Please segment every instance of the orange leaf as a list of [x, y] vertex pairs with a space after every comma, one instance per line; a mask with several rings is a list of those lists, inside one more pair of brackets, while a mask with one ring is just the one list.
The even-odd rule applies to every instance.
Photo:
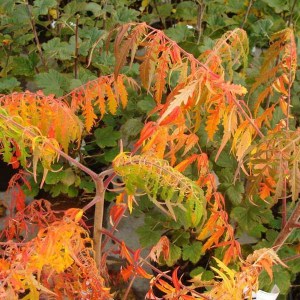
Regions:
[[176, 119], [181, 111], [180, 107], [178, 106], [179, 107], [175, 107], [171, 113], [170, 111], [170, 114], [164, 119], [160, 122], [161, 127], [162, 125], [166, 125], [170, 123]]
[[216, 132], [221, 119], [221, 111], [220, 106], [216, 106], [214, 109], [209, 111], [209, 114], [207, 118], [206, 125], [205, 129], [206, 129], [208, 136], [209, 139], [212, 140], [215, 133]]
[[148, 122], [144, 127], [141, 132], [140, 139], [137, 141], [135, 145], [135, 149], [142, 145], [144, 141], [152, 135], [157, 129], [157, 124], [154, 122]]
[[197, 159], [199, 155], [197, 154], [193, 154], [193, 155], [184, 160], [177, 165], [175, 167], [176, 170], [180, 172], [184, 172], [186, 168], [190, 165]]
[[173, 271], [172, 276], [172, 281], [176, 290], [178, 291], [182, 288], [181, 287], [180, 283], [178, 279], [178, 275], [177, 275], [179, 267], [178, 267]]
[[127, 265], [124, 269], [123, 266], [120, 272], [122, 276], [124, 281], [128, 281], [131, 276], [132, 275], [134, 270], [134, 266], [132, 265], [128, 265], [128, 267]]
[[124, 109], [127, 105], [128, 99], [128, 94], [126, 89], [124, 85], [122, 76], [118, 76], [116, 84], [117, 84], [117, 88], [121, 102], [121, 103]]
[[116, 98], [112, 89], [110, 85], [108, 83], [106, 86], [106, 91], [108, 99], [108, 107], [110, 112], [114, 115], [116, 112], [118, 104]]
[[143, 268], [138, 266], [136, 270], [136, 273], [142, 277], [148, 279], [150, 279], [154, 276], [152, 275], [147, 273]]
[[134, 262], [124, 242], [122, 240], [120, 248], [121, 248], [121, 249], [120, 253], [121, 257], [126, 258], [126, 259], [132, 266], [134, 263]]
[[124, 213], [126, 209], [126, 205], [122, 203], [118, 203], [120, 204], [113, 205], [110, 210], [110, 224], [113, 226], [121, 219], [124, 214]]

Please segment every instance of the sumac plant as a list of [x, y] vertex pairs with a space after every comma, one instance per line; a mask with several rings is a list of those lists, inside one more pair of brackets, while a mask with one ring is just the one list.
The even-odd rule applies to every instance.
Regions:
[[[60, 98], [45, 94], [27, 92], [2, 95], [0, 99], [0, 141], [2, 158], [6, 163], [22, 165], [22, 170], [11, 179], [10, 186], [16, 195], [2, 234], [0, 268], [0, 297], [7, 299], [37, 299], [41, 296], [56, 299], [114, 299], [110, 286], [111, 280], [105, 266], [108, 253], [103, 250], [102, 238], [114, 240], [124, 261], [120, 271], [124, 281], [129, 281], [124, 300], [136, 277], [149, 278], [148, 299], [252, 299], [252, 293], [261, 288], [267, 289], [276, 283], [284, 295], [299, 269], [299, 247], [300, 137], [300, 131], [291, 113], [291, 88], [296, 75], [297, 61], [295, 37], [292, 29], [287, 28], [272, 35], [269, 48], [264, 51], [261, 65], [256, 78], [247, 78], [248, 40], [246, 32], [238, 28], [226, 33], [216, 42], [214, 47], [197, 58], [182, 49], [162, 32], [143, 23], [129, 23], [116, 28], [108, 35], [107, 48], [113, 47], [115, 56], [114, 74], [91, 81]], [[86, 167], [78, 157], [72, 157], [72, 149], [80, 149], [83, 138], [104, 115], [113, 114], [127, 106], [130, 89], [138, 89], [149, 94], [156, 101], [156, 106], [148, 115], [138, 141], [129, 149], [123, 149], [122, 145], [110, 168], [98, 174]], [[68, 209], [62, 213], [54, 210], [47, 200], [35, 200], [26, 206], [21, 186], [28, 185], [31, 175], [42, 186], [49, 173], [60, 172], [52, 166], [59, 160], [66, 160], [73, 168], [77, 168], [89, 175], [95, 184], [95, 197], [86, 207]], [[149, 256], [143, 258], [140, 251], [128, 248], [125, 241], [115, 238], [114, 232], [127, 209], [131, 212], [138, 209], [145, 214], [145, 225], [139, 229], [143, 246], [150, 246]], [[103, 229], [104, 194], [111, 191], [111, 183], [115, 183], [116, 203], [110, 210], [111, 229]], [[84, 221], [84, 212], [95, 205], [95, 215], [92, 239]], [[122, 74], [123, 66], [139, 63], [139, 78], [131, 78]], [[255, 240], [247, 243], [240, 238], [246, 235]], [[37, 169], [44, 171], [41, 180], [37, 175]], [[149, 266], [154, 272], [145, 271], [144, 265]], [[246, 78], [243, 85], [238, 83], [241, 77]]]

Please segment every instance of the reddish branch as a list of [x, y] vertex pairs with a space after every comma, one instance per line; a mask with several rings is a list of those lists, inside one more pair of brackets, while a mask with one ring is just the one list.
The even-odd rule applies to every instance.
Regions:
[[285, 224], [285, 225], [277, 237], [273, 245], [273, 248], [277, 251], [282, 247], [287, 239], [290, 235], [293, 230], [300, 227], [299, 219], [300, 217], [300, 201], [298, 201], [295, 208], [290, 217]]

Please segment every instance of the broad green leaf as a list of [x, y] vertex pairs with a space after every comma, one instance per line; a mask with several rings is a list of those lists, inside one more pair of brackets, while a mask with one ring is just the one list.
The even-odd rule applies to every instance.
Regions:
[[185, 1], [179, 3], [176, 8], [176, 12], [175, 15], [180, 19], [187, 20], [191, 20], [196, 19], [197, 15], [197, 5], [195, 2], [191, 1]]
[[[237, 165], [236, 161], [232, 155], [230, 155], [229, 151], [230, 151], [226, 146], [220, 154], [217, 161], [215, 162], [217, 166], [219, 166], [225, 168], [231, 169], [235, 169]], [[214, 159], [216, 152], [215, 152], [212, 159], [214, 160]]]
[[90, 181], [89, 179], [85, 179], [84, 177], [80, 179], [82, 180], [81, 181], [79, 187], [85, 191], [85, 192], [90, 193], [94, 192], [95, 186], [94, 182]]
[[35, 72], [35, 68], [38, 62], [38, 58], [36, 54], [34, 53], [28, 57], [14, 57], [13, 64], [13, 74], [15, 75], [34, 76]]
[[198, 267], [194, 269], [190, 272], [190, 275], [191, 277], [195, 277], [201, 274], [202, 274], [201, 279], [202, 280], [212, 280], [214, 277], [214, 273], [212, 271], [208, 270], [206, 270], [202, 267]]
[[235, 185], [232, 185], [227, 188], [229, 189], [226, 189], [226, 194], [231, 202], [233, 203], [231, 204], [237, 205], [241, 203], [243, 196], [244, 190], [244, 186], [242, 182], [236, 182]]
[[52, 8], [57, 6], [57, 1], [55, 0], [35, 0], [34, 2], [34, 6], [33, 13], [36, 17], [40, 15], [44, 15], [48, 14], [49, 7], [50, 8]]
[[263, 0], [263, 2], [264, 2], [271, 7], [274, 8], [274, 9], [276, 13], [280, 13], [285, 10], [288, 9], [287, 1], [285, 0]]
[[271, 281], [266, 271], [264, 271], [260, 274], [259, 279], [259, 288], [267, 291], [271, 290], [275, 283], [277, 285], [280, 290], [280, 294], [287, 294], [289, 290], [291, 281], [291, 275], [288, 271], [288, 270], [279, 265], [275, 265], [273, 268], [273, 281]]
[[[219, 186], [220, 191], [224, 192], [231, 202], [235, 205], [237, 205], [241, 203], [244, 191], [244, 186], [243, 182], [237, 181], [234, 184], [234, 176], [233, 171], [232, 169], [224, 168], [226, 169], [222, 169], [218, 174], [220, 183], [220, 188]], [[224, 151], [220, 154], [224, 153]]]
[[126, 7], [121, 7], [116, 10], [116, 15], [115, 17], [117, 22], [124, 23], [131, 22], [136, 20], [139, 14], [138, 12], [132, 9], [130, 9]]
[[97, 128], [94, 133], [96, 140], [96, 144], [101, 148], [109, 147], [113, 147], [117, 145], [118, 140], [120, 139], [121, 135], [119, 131], [114, 131], [114, 129], [112, 127], [108, 126], [109, 127], [101, 128]]
[[158, 13], [160, 17], [165, 18], [170, 17], [172, 12], [173, 6], [171, 3], [163, 3], [165, 4], [157, 5], [157, 7]]
[[96, 3], [90, 2], [91, 3], [87, 3], [85, 7], [85, 10], [88, 11], [92, 12], [95, 17], [100, 17], [100, 16], [105, 14], [105, 11], [103, 11], [102, 7], [100, 7], [102, 6]]
[[20, 83], [15, 77], [9, 77], [5, 78], [0, 78], [0, 92], [11, 92], [17, 87], [21, 84]]
[[179, 24], [174, 27], [170, 28], [165, 31], [168, 36], [173, 40], [178, 43], [178, 42], [182, 42], [186, 40], [188, 38], [193, 36], [194, 35], [193, 30], [188, 28], [187, 25], [183, 24]]
[[140, 119], [129, 119], [122, 125], [121, 130], [122, 136], [124, 135], [128, 137], [133, 137], [137, 136], [142, 128], [143, 128], [143, 124]]
[[152, 97], [148, 96], [144, 97], [147, 99], [139, 101], [138, 100], [137, 106], [142, 112], [147, 113], [151, 111], [155, 106], [155, 102]]
[[166, 261], [167, 266], [174, 266], [174, 265], [181, 257], [181, 249], [177, 246], [173, 244], [171, 244], [170, 247], [170, 251], [168, 259]]
[[48, 184], [56, 184], [61, 181], [62, 177], [64, 176], [63, 172], [53, 172], [49, 171], [45, 180], [45, 183]]
[[59, 37], [55, 37], [47, 42], [47, 43], [42, 44], [42, 48], [43, 48], [48, 59], [52, 58], [56, 58], [60, 60], [69, 60], [73, 59], [75, 52], [75, 47], [74, 43], [61, 42]]
[[78, 194], [78, 189], [74, 186], [69, 186], [67, 192], [68, 197], [72, 198], [77, 196]]
[[70, 186], [75, 183], [76, 177], [76, 176], [71, 168], [69, 168], [60, 172], [63, 174], [61, 181], [64, 184], [68, 186]]
[[198, 241], [196, 241], [191, 244], [184, 245], [182, 251], [182, 259], [184, 260], [188, 260], [192, 262], [194, 264], [198, 262], [201, 256], [201, 253], [202, 243]]
[[47, 95], [51, 94], [55, 94], [57, 96], [62, 96], [68, 91], [69, 83], [65, 76], [55, 70], [51, 69], [48, 73], [41, 73], [36, 75], [36, 82], [39, 88], [42, 88], [45, 94]]
[[156, 230], [153, 230], [147, 226], [141, 226], [143, 227], [139, 227], [136, 231], [139, 236], [139, 241], [142, 247], [146, 247], [153, 246], [158, 243], [159, 240], [161, 236], [160, 232]]
[[108, 163], [112, 162], [115, 157], [119, 154], [119, 149], [116, 147], [113, 148], [105, 151], [104, 155], [104, 159], [107, 164], [108, 161]]
[[0, 5], [0, 11], [1, 15], [7, 14], [11, 14], [13, 11], [15, 7], [15, 0], [1, 0]]

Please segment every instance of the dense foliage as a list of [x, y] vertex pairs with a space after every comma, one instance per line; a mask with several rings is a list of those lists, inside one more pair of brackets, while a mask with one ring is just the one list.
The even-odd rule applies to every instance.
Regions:
[[[102, 234], [114, 240], [119, 247], [118, 252], [125, 261], [121, 270], [122, 280], [131, 280], [125, 298], [136, 277], [151, 278], [148, 297], [152, 297], [160, 291], [164, 299], [243, 299], [259, 288], [268, 290], [277, 283], [283, 300], [299, 270], [299, 193], [300, 189], [299, 152], [299, 73], [296, 35], [299, 31], [299, 3], [295, 1], [141, 1], [66, 1], [46, 0], [24, 1], [4, 0], [0, 5], [0, 93], [0, 146], [3, 160], [16, 168], [23, 168], [9, 182], [16, 198], [8, 208], [13, 218], [7, 216], [1, 244], [0, 275], [1, 279], [0, 292], [3, 297], [29, 299], [45, 294], [60, 299], [66, 296], [82, 299], [110, 299], [111, 295], [108, 286], [114, 282], [105, 268], [107, 255], [101, 244]], [[131, 214], [145, 216], [144, 225], [138, 229], [141, 247], [151, 247], [149, 258], [159, 267], [172, 269], [172, 277], [153, 266], [156, 276], [147, 273], [141, 266], [149, 262], [113, 235], [127, 208]], [[53, 197], [63, 194], [72, 197], [89, 193], [95, 194], [93, 200], [81, 209], [66, 210], [62, 215], [51, 208], [46, 200], [36, 200], [26, 206], [24, 193], [35, 197], [41, 188]], [[95, 205], [95, 216], [92, 241], [84, 222], [83, 213]], [[104, 199], [117, 202], [110, 210], [111, 230], [103, 230]], [[38, 231], [35, 237], [29, 237], [32, 231]]]

